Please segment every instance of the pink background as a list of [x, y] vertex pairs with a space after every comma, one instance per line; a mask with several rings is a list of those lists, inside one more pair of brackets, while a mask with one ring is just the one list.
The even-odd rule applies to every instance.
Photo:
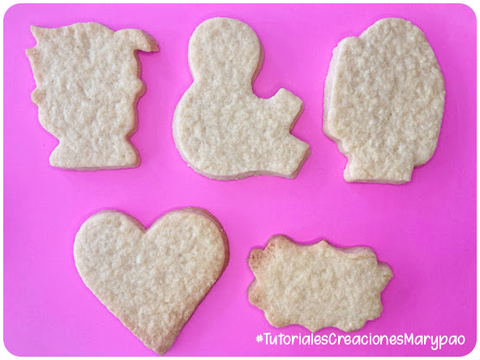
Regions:
[[[4, 189], [4, 343], [14, 355], [109, 355], [148, 356], [155, 355], [137, 339], [87, 290], [76, 270], [73, 257], [74, 234], [88, 217], [102, 209], [117, 209], [133, 215], [147, 227], [168, 210], [188, 206], [204, 207], [218, 217], [229, 237], [231, 252], [230, 265], [180, 334], [168, 355], [462, 355], [474, 349], [476, 334], [476, 19], [473, 10], [462, 5], [16, 5], [9, 9], [4, 19], [5, 38]], [[404, 186], [346, 183], [342, 176], [346, 160], [322, 131], [323, 88], [332, 49], [344, 37], [357, 35], [383, 17], [403, 17], [421, 28], [433, 48], [445, 77], [446, 95], [445, 112], [437, 150], [430, 162], [414, 171], [412, 181]], [[258, 96], [269, 98], [282, 86], [304, 100], [305, 109], [292, 133], [311, 145], [312, 154], [295, 180], [267, 177], [225, 182], [210, 180], [192, 171], [181, 158], [173, 142], [171, 124], [175, 106], [192, 81], [187, 62], [187, 47], [190, 34], [202, 21], [215, 16], [234, 17], [247, 23], [255, 30], [265, 49], [265, 62], [253, 89]], [[30, 95], [35, 85], [25, 49], [36, 45], [28, 26], [57, 27], [85, 21], [97, 21], [113, 29], [140, 28], [157, 38], [161, 52], [140, 55], [147, 92], [138, 102], [139, 126], [132, 140], [141, 154], [142, 164], [136, 169], [89, 172], [66, 171], [51, 167], [47, 160], [58, 141], [41, 127]], [[263, 247], [271, 235], [283, 233], [304, 244], [324, 238], [339, 246], [367, 245], [375, 249], [380, 260], [389, 263], [395, 275], [383, 294], [384, 313], [355, 334], [465, 335], [464, 346], [446, 346], [434, 352], [427, 346], [269, 346], [255, 341], [255, 336], [265, 332], [291, 334], [310, 333], [299, 325], [276, 330], [267, 323], [261, 311], [248, 303], [246, 290], [253, 277], [245, 261], [252, 247]], [[323, 329], [317, 334], [342, 333], [334, 329]]]

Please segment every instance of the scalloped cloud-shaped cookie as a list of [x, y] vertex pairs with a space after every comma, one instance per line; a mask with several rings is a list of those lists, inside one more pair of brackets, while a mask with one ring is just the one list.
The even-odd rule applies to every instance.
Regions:
[[89, 218], [81, 227], [76, 236], [74, 247], [75, 264], [79, 273], [85, 284], [110, 311], [149, 348], [162, 355], [170, 348], [183, 327], [225, 269], [229, 259], [228, 241], [220, 224], [211, 214], [201, 209], [188, 208], [169, 212], [157, 220], [149, 229], [145, 229], [137, 220], [123, 213], [115, 211], [102, 211]]
[[195, 81], [183, 96], [176, 108], [173, 124], [173, 134], [176, 146], [184, 160], [197, 172], [210, 178], [222, 180], [239, 179], [250, 176], [269, 175], [291, 178], [295, 177], [309, 154], [309, 146], [289, 133], [303, 109], [302, 101], [291, 93], [284, 89], [279, 90], [276, 95], [269, 99], [258, 98], [252, 91], [252, 84], [260, 69], [263, 58], [262, 46], [254, 31], [246, 24], [238, 20], [226, 18], [212, 18], [199, 25], [191, 37], [188, 50], [189, 66]]
[[136, 54], [138, 50], [149, 52], [158, 50], [158, 45], [152, 37], [141, 30], [133, 29], [126, 29], [115, 32], [99, 23], [80, 23], [58, 28], [44, 28], [32, 26], [31, 30], [38, 44], [26, 52], [31, 64], [37, 88], [32, 92], [32, 100], [39, 108], [39, 121], [44, 128], [59, 140], [59, 144], [50, 155], [50, 165], [67, 169], [88, 170], [136, 167], [140, 162], [140, 157], [129, 139], [136, 130], [137, 122], [136, 103], [145, 91], [145, 86], [139, 78], [140, 64]]
[[392, 271], [387, 264], [378, 262], [375, 254], [372, 249], [366, 247], [336, 248], [324, 240], [312, 245], [300, 245], [283, 235], [278, 235], [271, 238], [264, 250], [256, 249], [251, 251], [248, 261], [255, 278], [248, 291], [249, 300], [255, 306], [263, 310], [267, 321], [275, 327], [282, 327], [292, 324], [299, 324], [314, 332], [326, 327], [335, 327], [348, 332], [361, 329], [367, 321], [379, 317], [382, 311], [381, 293], [392, 277]]
[[325, 85], [324, 108], [324, 133], [336, 142], [340, 151], [349, 159], [343, 175], [347, 182], [372, 182], [401, 184], [410, 181], [413, 168], [427, 162], [432, 156], [436, 148], [443, 115], [445, 97], [444, 80], [433, 50], [420, 29], [408, 21], [397, 18], [387, 18], [377, 22], [357, 37], [349, 37], [341, 41], [334, 50]]

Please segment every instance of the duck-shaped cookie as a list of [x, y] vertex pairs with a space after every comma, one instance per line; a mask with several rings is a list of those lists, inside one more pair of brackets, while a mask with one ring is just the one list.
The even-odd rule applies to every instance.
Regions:
[[200, 24], [191, 37], [188, 52], [189, 66], [195, 81], [181, 99], [176, 108], [173, 124], [173, 134], [177, 148], [184, 159], [195, 171], [210, 178], [222, 180], [237, 179], [258, 175], [270, 175], [291, 178], [295, 177], [309, 154], [309, 146], [289, 133], [303, 108], [301, 100], [284, 89], [279, 90], [276, 95], [269, 99], [258, 98], [252, 91], [252, 83], [259, 71], [263, 58], [262, 47], [254, 31], [243, 22], [228, 18], [212, 18]]

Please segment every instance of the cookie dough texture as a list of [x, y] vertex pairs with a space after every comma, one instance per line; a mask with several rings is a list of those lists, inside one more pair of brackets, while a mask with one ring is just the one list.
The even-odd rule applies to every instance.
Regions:
[[255, 249], [251, 251], [248, 261], [255, 278], [248, 291], [249, 300], [254, 305], [264, 311], [264, 315], [270, 324], [276, 327], [282, 327], [292, 324], [299, 324], [314, 332], [326, 327], [335, 327], [348, 332], [361, 329], [367, 321], [379, 317], [383, 309], [380, 295], [392, 276], [392, 272], [389, 266], [383, 263], [378, 263], [375, 253], [369, 248], [363, 247], [344, 248], [342, 249], [334, 247], [324, 240], [312, 245], [300, 245], [283, 235], [271, 237], [265, 249]]
[[223, 180], [238, 179], [256, 175], [271, 175], [291, 178], [295, 177], [309, 154], [308, 145], [289, 133], [303, 109], [302, 101], [291, 93], [284, 89], [279, 90], [276, 95], [269, 99], [258, 98], [252, 91], [252, 84], [260, 69], [263, 59], [262, 47], [254, 31], [242, 21], [226, 18], [212, 18], [199, 25], [191, 37], [188, 49], [189, 65], [194, 81], [177, 105], [173, 123], [173, 134], [177, 148], [184, 159], [195, 171], [210, 178]]
[[396, 18], [387, 18], [377, 22], [357, 37], [350, 37], [341, 41], [334, 50], [326, 81], [324, 101], [324, 133], [336, 141], [340, 151], [349, 159], [343, 176], [347, 182], [358, 182], [403, 183], [410, 181], [413, 168], [427, 162], [432, 156], [436, 147], [443, 115], [445, 94], [443, 77], [434, 53], [421, 30], [408, 21]]
[[140, 158], [135, 148], [129, 141], [130, 136], [136, 131], [137, 123], [136, 103], [146, 90], [140, 78], [140, 64], [137, 57], [137, 50], [149, 52], [159, 50], [156, 41], [142, 30], [126, 29], [115, 32], [100, 24], [92, 23], [80, 23], [58, 28], [45, 28], [32, 26], [31, 30], [38, 44], [26, 52], [31, 64], [37, 88], [32, 92], [31, 99], [39, 108], [39, 119], [42, 126], [60, 141], [50, 156], [50, 165], [67, 169], [88, 170], [136, 167], [140, 162]]
[[226, 267], [229, 256], [227, 239], [219, 222], [204, 210], [189, 208], [170, 212], [160, 218], [147, 230], [138, 222], [126, 214], [114, 211], [103, 211], [89, 218], [81, 227], [76, 237], [74, 247], [75, 264], [85, 284], [108, 309], [149, 348], [160, 354], [164, 354], [172, 345], [181, 330]]

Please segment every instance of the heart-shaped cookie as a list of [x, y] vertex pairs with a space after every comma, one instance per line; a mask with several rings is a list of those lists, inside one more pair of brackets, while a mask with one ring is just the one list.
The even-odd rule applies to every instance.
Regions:
[[228, 262], [229, 255], [227, 238], [219, 222], [207, 211], [194, 208], [187, 208], [170, 212], [157, 220], [149, 229], [145, 229], [137, 220], [123, 213], [115, 211], [102, 211], [89, 218], [81, 227], [75, 239], [74, 252], [76, 267], [85, 284], [109, 310], [149, 348], [163, 355], [171, 346], [179, 333], [194, 311], [223, 272]]

